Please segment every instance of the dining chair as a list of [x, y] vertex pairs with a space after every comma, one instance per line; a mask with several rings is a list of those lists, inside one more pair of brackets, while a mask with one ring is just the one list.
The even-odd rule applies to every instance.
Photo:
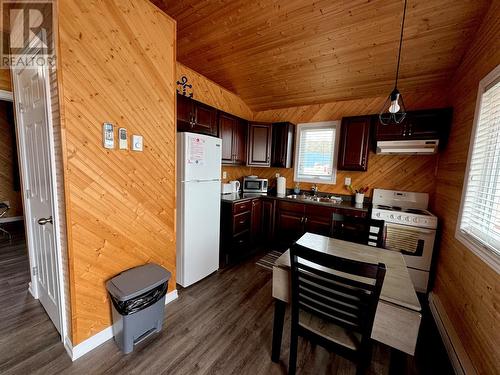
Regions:
[[334, 213], [332, 219], [331, 237], [347, 241], [383, 248], [385, 244], [385, 222], [382, 220], [359, 218], [343, 215], [338, 213]]
[[376, 310], [386, 270], [384, 263], [372, 264], [338, 257], [295, 244], [290, 248], [292, 297], [291, 334], [289, 361], [289, 374], [295, 374], [296, 370], [298, 340], [299, 336], [355, 362], [358, 374], [364, 373], [369, 364], [371, 356], [371, 341], [370, 337]]
[[[6, 215], [10, 208], [6, 203], [2, 202], [0, 202], [0, 218], [4, 217]], [[5, 235], [9, 241], [10, 243], [12, 240], [12, 236], [10, 232], [3, 228], [1, 222], [0, 225], [0, 233], [1, 235]]]

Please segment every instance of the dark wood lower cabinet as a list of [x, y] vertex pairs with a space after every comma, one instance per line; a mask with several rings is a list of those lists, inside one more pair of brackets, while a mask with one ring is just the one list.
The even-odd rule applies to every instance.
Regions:
[[[335, 221], [336, 215], [346, 216], [353, 219], [348, 223], [355, 223], [357, 217], [363, 221], [368, 216], [366, 211], [343, 209], [341, 208], [294, 202], [276, 199], [272, 197], [261, 197], [235, 202], [237, 203], [223, 202], [222, 206], [221, 229], [221, 266], [231, 263], [250, 255], [259, 249], [286, 248], [301, 237], [305, 232], [309, 232], [329, 236], [339, 232], [339, 225], [346, 225]], [[355, 225], [351, 228], [344, 228], [343, 232], [356, 237], [357, 229]]]

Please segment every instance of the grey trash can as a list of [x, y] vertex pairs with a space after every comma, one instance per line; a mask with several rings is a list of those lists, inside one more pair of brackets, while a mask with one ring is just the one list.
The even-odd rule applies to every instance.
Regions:
[[161, 331], [164, 316], [165, 298], [171, 273], [159, 265], [151, 263], [124, 271], [106, 282], [106, 287], [110, 295], [112, 306], [113, 328], [114, 339], [121, 350], [126, 354], [133, 351], [134, 346], [153, 334]]

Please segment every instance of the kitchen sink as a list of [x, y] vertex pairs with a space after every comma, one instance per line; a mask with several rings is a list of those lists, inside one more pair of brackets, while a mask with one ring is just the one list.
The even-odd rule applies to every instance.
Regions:
[[320, 196], [314, 196], [302, 194], [301, 195], [293, 194], [292, 195], [288, 195], [285, 197], [289, 199], [304, 200], [321, 203], [331, 203], [335, 204], [343, 202], [341, 201], [343, 200], [339, 197], [331, 196], [332, 197]]

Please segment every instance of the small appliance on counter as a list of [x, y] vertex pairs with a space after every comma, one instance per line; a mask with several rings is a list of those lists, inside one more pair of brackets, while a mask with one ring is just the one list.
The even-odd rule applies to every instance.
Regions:
[[231, 184], [232, 189], [232, 193], [238, 193], [240, 190], [241, 183], [237, 180], [234, 180], [229, 182], [230, 186]]
[[256, 176], [246, 176], [248, 177], [244, 177], [243, 184], [243, 192], [246, 193], [267, 193], [268, 185], [268, 179], [256, 178]]
[[281, 176], [280, 175], [277, 179], [277, 194], [280, 195], [286, 195], [286, 178]]
[[233, 193], [233, 186], [229, 183], [222, 183], [221, 186], [221, 194], [229, 194]]

